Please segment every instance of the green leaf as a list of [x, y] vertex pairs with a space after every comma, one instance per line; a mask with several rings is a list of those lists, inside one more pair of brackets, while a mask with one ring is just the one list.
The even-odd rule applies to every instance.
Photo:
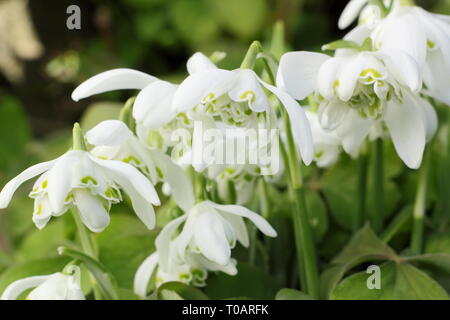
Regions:
[[144, 259], [154, 251], [154, 240], [157, 234], [156, 231], [149, 231], [142, 222], [132, 215], [118, 214], [112, 214], [110, 224], [105, 231], [97, 235], [97, 241], [99, 248], [99, 259], [111, 272], [117, 281], [118, 284], [121, 288], [132, 289], [134, 276], [137, 269]]
[[167, 282], [158, 287], [152, 295], [150, 299], [171, 300], [179, 300], [183, 299], [190, 300], [209, 300], [208, 296], [203, 293], [199, 288], [192, 287], [180, 282]]
[[315, 299], [304, 293], [300, 291], [292, 289], [286, 288], [282, 288], [276, 295], [275, 300], [315, 300]]
[[10, 267], [3, 272], [0, 277], [0, 292], [4, 291], [8, 285], [17, 280], [27, 277], [39, 275], [46, 275], [62, 271], [64, 266], [71, 260], [65, 257], [56, 257], [52, 258], [40, 259], [23, 263], [16, 264]]
[[448, 275], [450, 275], [450, 254], [444, 253], [435, 253], [433, 254], [427, 254], [416, 256], [405, 258], [408, 262], [416, 265], [421, 268], [425, 268], [446, 273]]
[[423, 272], [407, 263], [399, 263], [389, 262], [381, 266], [380, 272], [381, 280], [381, 289], [368, 289], [367, 281], [370, 275], [365, 272], [360, 272], [349, 277], [340, 283], [334, 290], [331, 295], [331, 299], [336, 300], [400, 300], [448, 300], [448, 295], [444, 289], [435, 281]]
[[17, 99], [11, 96], [7, 96], [0, 99], [0, 137], [2, 137], [0, 145], [0, 172], [13, 165], [20, 156], [21, 156], [25, 146], [30, 139], [31, 131], [21, 104]]
[[237, 264], [238, 270], [238, 275], [232, 276], [222, 273], [218, 273], [210, 276], [207, 282], [208, 284], [204, 292], [212, 299], [223, 299], [239, 297], [243, 297], [253, 299], [273, 299], [279, 287], [272, 278], [259, 268], [245, 263], [241, 262]]
[[320, 196], [318, 192], [307, 191], [305, 195], [306, 199], [306, 204], [308, 209], [309, 221], [312, 228], [315, 240], [317, 243], [321, 241], [325, 235], [328, 229], [328, 218], [325, 204]]
[[105, 299], [110, 300], [118, 300], [117, 287], [115, 280], [110, 274], [110, 272], [99, 262], [81, 252], [77, 250], [64, 247], [58, 248], [58, 253], [61, 255], [67, 256], [81, 261], [89, 270], [96, 280], [98, 284], [102, 294]]
[[397, 259], [396, 253], [382, 241], [378, 238], [368, 225], [367, 225], [358, 231], [347, 245], [332, 261], [330, 267], [323, 272], [321, 276], [321, 296], [324, 298], [328, 298], [330, 294], [339, 282], [348, 271], [356, 266], [369, 261], [392, 260]]

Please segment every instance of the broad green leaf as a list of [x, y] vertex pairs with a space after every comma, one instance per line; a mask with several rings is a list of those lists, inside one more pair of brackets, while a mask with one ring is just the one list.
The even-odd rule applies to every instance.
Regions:
[[446, 253], [433, 253], [431, 254], [427, 254], [416, 256], [406, 258], [407, 261], [421, 268], [425, 268], [445, 273], [450, 276], [450, 254]]
[[240, 261], [237, 266], [238, 268], [238, 275], [232, 276], [223, 273], [211, 274], [207, 281], [208, 285], [205, 289], [205, 293], [212, 299], [223, 299], [239, 297], [244, 297], [252, 299], [273, 299], [279, 287], [272, 278], [263, 271], [256, 267]]
[[171, 300], [178, 300], [182, 299], [191, 300], [209, 300], [208, 296], [203, 293], [200, 289], [190, 286], [180, 282], [167, 282], [158, 287], [152, 295], [150, 299]]
[[328, 298], [330, 294], [342, 278], [344, 277], [345, 273], [356, 266], [366, 262], [373, 261], [396, 259], [397, 257], [395, 252], [375, 235], [368, 225], [367, 225], [357, 232], [348, 244], [332, 261], [329, 268], [324, 271], [321, 276], [321, 294], [323, 298]]
[[97, 235], [97, 241], [99, 248], [99, 257], [103, 264], [111, 271], [121, 288], [132, 289], [133, 285], [134, 274], [139, 266], [147, 256], [154, 251], [154, 243], [157, 233], [154, 231], [149, 231], [142, 222], [132, 215], [118, 214], [112, 214], [110, 224], [105, 231]]
[[101, 263], [89, 256], [77, 250], [64, 247], [58, 248], [58, 253], [61, 255], [73, 258], [81, 261], [89, 270], [95, 279], [98, 284], [102, 294], [105, 299], [112, 300], [118, 300], [118, 291], [115, 279], [111, 276], [109, 271]]
[[21, 104], [19, 100], [11, 96], [5, 96], [0, 99], [0, 140], [0, 173], [9, 167], [13, 165], [22, 154], [25, 146], [30, 139], [30, 128]]
[[316, 300], [305, 293], [302, 292], [297, 290], [286, 288], [279, 290], [275, 298], [277, 300]]
[[370, 276], [367, 272], [362, 272], [352, 275], [343, 281], [335, 288], [331, 294], [331, 299], [336, 300], [432, 300], [448, 300], [448, 295], [444, 289], [435, 281], [423, 272], [407, 263], [399, 262], [400, 263], [389, 262], [381, 266], [380, 273], [381, 289], [369, 289], [367, 281]]
[[66, 257], [55, 257], [53, 258], [48, 258], [35, 260], [17, 264], [13, 265], [7, 269], [1, 274], [0, 279], [0, 293], [3, 292], [8, 285], [17, 280], [27, 277], [39, 275], [46, 275], [62, 271], [64, 267], [70, 260]]

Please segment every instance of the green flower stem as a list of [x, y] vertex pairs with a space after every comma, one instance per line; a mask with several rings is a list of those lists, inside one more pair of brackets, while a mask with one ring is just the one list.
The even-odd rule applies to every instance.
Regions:
[[206, 181], [204, 176], [200, 173], [197, 173], [192, 167], [192, 173], [193, 177], [195, 194], [196, 202], [197, 203], [201, 202], [207, 199], [206, 192]]
[[286, 141], [287, 147], [284, 153], [287, 158], [287, 168], [289, 168], [289, 181], [292, 199], [294, 202], [294, 210], [293, 214], [294, 230], [298, 254], [300, 253], [301, 262], [299, 266], [300, 272], [304, 271], [306, 283], [302, 285], [305, 292], [314, 298], [319, 298], [319, 276], [317, 264], [317, 259], [313, 237], [309, 221], [305, 198], [305, 191], [301, 171], [301, 167], [297, 149], [293, 137], [289, 118], [284, 108], [281, 108], [283, 113], [285, 123], [286, 135]]
[[382, 224], [383, 218], [385, 214], [384, 209], [384, 173], [383, 152], [384, 144], [382, 139], [378, 139], [373, 142], [372, 158], [373, 164], [373, 174], [372, 178], [373, 186], [373, 197], [374, 210], [369, 211], [371, 212], [369, 220], [374, 231], [379, 232], [382, 228]]
[[228, 180], [227, 182], [228, 198], [228, 202], [231, 204], [236, 204], [237, 200], [237, 196], [234, 182], [232, 180]]
[[[73, 219], [74, 219], [78, 234], [82, 249], [85, 254], [93, 258], [93, 259], [97, 259], [97, 253], [94, 247], [90, 236], [88, 231], [81, 220], [78, 211], [74, 208], [71, 209]], [[90, 274], [95, 300], [102, 300], [102, 297], [100, 289], [98, 287], [97, 281], [94, 276]]]
[[418, 254], [422, 253], [423, 244], [424, 220], [426, 208], [427, 190], [429, 171], [430, 159], [430, 151], [428, 147], [424, 154], [424, 158], [422, 166], [420, 169], [416, 195], [413, 212], [413, 225], [411, 237], [411, 249], [413, 253]]
[[258, 53], [261, 52], [261, 46], [259, 41], [254, 41], [250, 46], [241, 64], [240, 68], [245, 69], [253, 69], [255, 65]]
[[355, 232], [361, 228], [366, 218], [367, 181], [368, 169], [368, 155], [364, 153], [365, 154], [361, 154], [358, 160], [358, 202], [357, 215], [354, 220], [354, 227], [353, 229]]

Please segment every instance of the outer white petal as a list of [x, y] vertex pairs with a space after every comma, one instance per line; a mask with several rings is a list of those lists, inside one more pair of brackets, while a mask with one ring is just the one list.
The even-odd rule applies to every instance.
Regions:
[[110, 218], [108, 213], [99, 197], [93, 195], [88, 191], [84, 189], [76, 189], [72, 191], [75, 200], [75, 204], [78, 209], [81, 219], [86, 226], [93, 232], [101, 232], [108, 226], [110, 222]]
[[441, 51], [438, 50], [428, 51], [428, 58], [427, 65], [424, 71], [424, 83], [426, 84], [427, 88], [424, 93], [436, 99], [445, 103], [450, 106], [450, 81], [449, 72], [447, 68], [442, 68], [445, 64], [445, 60], [443, 55]]
[[347, 5], [341, 15], [338, 22], [338, 25], [340, 29], [344, 29], [350, 26], [358, 17], [360, 13], [363, 8], [368, 2], [368, 0], [351, 0]]
[[312, 135], [310, 126], [304, 110], [290, 95], [283, 91], [260, 80], [263, 86], [276, 95], [286, 110], [289, 116], [294, 139], [297, 145], [303, 161], [308, 166], [312, 161], [314, 152]]
[[179, 226], [187, 219], [188, 215], [186, 214], [173, 220], [166, 225], [161, 231], [155, 241], [155, 245], [159, 256], [159, 263], [163, 270], [169, 270], [169, 262], [170, 250], [172, 239]]
[[236, 81], [233, 87], [229, 92], [229, 95], [231, 99], [237, 102], [242, 102], [247, 101], [251, 110], [255, 112], [263, 112], [267, 110], [270, 106], [268, 99], [266, 95], [258, 81], [258, 77], [254, 71], [249, 69], [238, 69], [234, 71], [236, 74]]
[[226, 93], [233, 87], [236, 76], [235, 72], [219, 69], [206, 69], [208, 70], [201, 71], [187, 77], [180, 85], [174, 96], [172, 107], [175, 112], [178, 113], [187, 111], [201, 103], [206, 103], [214, 100]]
[[228, 243], [224, 228], [220, 218], [217, 213], [209, 212], [205, 212], [200, 214], [194, 226], [194, 235], [195, 243], [199, 248], [201, 252], [206, 258], [219, 264], [220, 265], [224, 265], [228, 264], [231, 254], [230, 244]]
[[422, 85], [422, 79], [420, 70], [419, 66], [415, 60], [408, 54], [404, 52], [397, 50], [381, 50], [378, 52], [374, 53], [374, 55], [382, 59], [390, 73], [393, 77], [401, 83], [409, 87], [411, 91], [416, 92], [421, 89]]
[[85, 137], [89, 143], [95, 146], [117, 146], [123, 144], [125, 141], [133, 136], [133, 134], [126, 124], [119, 120], [105, 120], [100, 123], [86, 133]]
[[133, 112], [133, 116], [138, 122], [143, 123], [146, 128], [151, 129], [156, 129], [166, 124], [176, 117], [176, 113], [172, 109], [172, 101], [177, 88], [177, 86], [165, 81], [158, 80], [152, 83], [140, 91], [134, 103]]
[[338, 80], [338, 76], [339, 72], [343, 66], [351, 57], [347, 58], [337, 57], [333, 57], [325, 62], [320, 69], [317, 79], [317, 88], [320, 94], [326, 99], [330, 100], [335, 97], [336, 90], [336, 86], [339, 86]]
[[191, 56], [188, 60], [187, 63], [187, 67], [188, 73], [192, 75], [192, 74], [208, 69], [215, 69], [217, 68], [215, 64], [206, 56], [202, 53], [201, 52], [197, 52]]
[[316, 88], [318, 74], [321, 67], [330, 57], [323, 54], [311, 52], [288, 52], [281, 57], [277, 77], [277, 86], [286, 91], [296, 99], [298, 100], [302, 100], [312, 93]]
[[41, 174], [51, 168], [58, 159], [37, 164], [25, 170], [20, 174], [6, 184], [2, 190], [0, 194], [0, 209], [6, 208], [9, 204], [15, 191], [26, 181], [35, 177], [36, 176]]
[[108, 174], [130, 197], [134, 211], [141, 220], [149, 229], [153, 229], [155, 225], [155, 213], [152, 204], [160, 205], [160, 201], [155, 189], [151, 182], [136, 169], [130, 165], [119, 161], [97, 159], [92, 157], [93, 160], [107, 170]]
[[108, 171], [114, 181], [115, 181], [128, 192], [129, 189], [132, 189], [139, 194], [150, 203], [156, 205], [160, 205], [160, 201], [157, 193], [154, 187], [150, 181], [141, 173], [137, 169], [130, 165], [126, 163], [120, 161], [110, 160], [106, 160], [98, 159], [92, 156], [91, 155], [91, 160], [97, 163]]
[[267, 221], [263, 217], [256, 213], [242, 206], [234, 205], [221, 205], [208, 201], [210, 205], [220, 211], [240, 216], [247, 218], [252, 221], [259, 230], [266, 235], [272, 237], [276, 237], [277, 233]]
[[405, 94], [403, 104], [397, 104], [392, 102], [387, 106], [384, 120], [387, 126], [393, 141], [396, 150], [399, 156], [407, 166], [413, 169], [419, 168], [422, 160], [426, 139], [426, 132], [422, 115], [415, 102], [412, 98]]
[[78, 151], [72, 150], [59, 158], [48, 172], [48, 196], [53, 213], [59, 213], [64, 209], [65, 201], [73, 185], [73, 170], [81, 160], [81, 157], [87, 156], [87, 152], [83, 151]]
[[224, 218], [228, 221], [233, 228], [236, 234], [237, 238], [237, 239], [244, 247], [248, 247], [249, 245], [249, 237], [247, 228], [244, 221], [243, 221], [242, 217], [234, 215], [224, 214]]
[[4, 291], [2, 295], [0, 300], [16, 300], [25, 290], [36, 287], [40, 285], [50, 278], [53, 274], [49, 275], [43, 276], [35, 276], [29, 277], [15, 281], [8, 286]]
[[426, 140], [429, 141], [432, 139], [436, 132], [438, 128], [438, 121], [437, 114], [435, 108], [427, 101], [429, 100], [424, 99], [419, 96], [415, 97], [417, 102], [418, 108], [422, 113], [422, 119], [423, 119], [426, 130]]
[[341, 125], [336, 129], [336, 135], [340, 137], [342, 145], [346, 153], [351, 154], [357, 151], [369, 133], [372, 123], [372, 119], [365, 119], [360, 116], [356, 110], [351, 109], [348, 112], [345, 119], [343, 120]]
[[357, 82], [360, 77], [361, 73], [366, 66], [369, 57], [366, 53], [361, 53], [350, 57], [347, 59], [345, 65], [342, 65], [338, 73], [338, 81], [336, 88], [339, 98], [343, 101], [349, 101], [354, 93]]
[[172, 161], [170, 157], [163, 153], [155, 150], [151, 153], [153, 153], [154, 158], [157, 163], [158, 167], [163, 168], [164, 172], [164, 180], [169, 184], [171, 191], [173, 197], [178, 206], [185, 211], [187, 211], [193, 207], [195, 202], [195, 197], [191, 179], [189, 177], [183, 169]]
[[147, 287], [153, 273], [158, 264], [158, 253], [153, 253], [143, 261], [136, 272], [134, 279], [134, 291], [139, 297], [145, 298], [147, 294]]
[[100, 93], [122, 89], [142, 89], [152, 82], [158, 80], [157, 78], [142, 72], [125, 68], [111, 70], [98, 74], [79, 85], [72, 93], [72, 99], [76, 101]]

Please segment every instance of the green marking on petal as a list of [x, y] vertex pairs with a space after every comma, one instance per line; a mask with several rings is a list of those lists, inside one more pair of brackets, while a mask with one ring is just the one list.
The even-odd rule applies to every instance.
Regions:
[[141, 163], [142, 162], [138, 160], [135, 156], [131, 155], [128, 157], [121, 160], [126, 163], [131, 164], [131, 162], [132, 162], [137, 165], [140, 165]]
[[82, 177], [81, 182], [84, 184], [90, 184], [90, 183], [94, 185], [98, 185], [98, 183], [94, 178], [90, 176], [87, 176], [83, 178]]
[[248, 91], [243, 92], [240, 97], [240, 99], [250, 100], [248, 101], [253, 102], [254, 102], [256, 98], [256, 96], [255, 92], [251, 90], [246, 90]]
[[430, 40], [427, 40], [427, 45], [429, 49], [433, 49], [436, 48], [436, 43]]
[[40, 204], [39, 203], [38, 208], [35, 214], [38, 215], [42, 214], [42, 204]]
[[43, 189], [47, 188], [48, 184], [48, 180], [47, 179], [43, 181], [41, 186], [42, 186]]
[[378, 71], [372, 68], [368, 68], [361, 72], [360, 76], [364, 78], [371, 74], [373, 78], [381, 78], [382, 76]]

